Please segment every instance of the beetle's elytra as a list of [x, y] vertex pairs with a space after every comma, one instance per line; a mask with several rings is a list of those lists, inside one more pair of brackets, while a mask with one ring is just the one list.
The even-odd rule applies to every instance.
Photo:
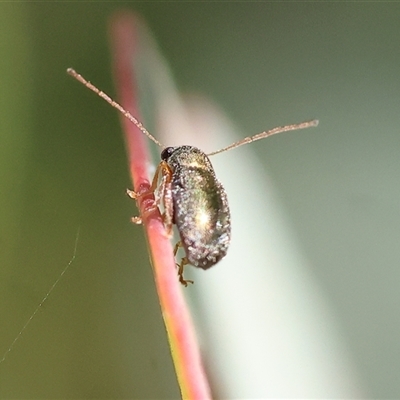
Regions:
[[[207, 155], [198, 148], [190, 146], [166, 147], [161, 154], [161, 161], [157, 168], [151, 187], [150, 192], [155, 192], [158, 187], [158, 203], [162, 201], [164, 223], [167, 233], [171, 234], [173, 224], [175, 224], [181, 239], [175, 247], [175, 254], [181, 245], [184, 249], [186, 255], [177, 266], [179, 267], [178, 273], [180, 282], [186, 286], [189, 281], [183, 279], [183, 267], [188, 264], [204, 269], [208, 269], [217, 263], [226, 255], [230, 243], [231, 233], [230, 212], [226, 193], [222, 185], [215, 176], [214, 170], [208, 156], [214, 155], [278, 133], [318, 126], [318, 120], [313, 120], [296, 124], [281, 126], [243, 139], [224, 148]], [[139, 121], [108, 96], [93, 85], [72, 69], [67, 69], [68, 73], [116, 108], [156, 144], [163, 146], [143, 126]], [[148, 193], [138, 194], [128, 189], [128, 194], [135, 199]], [[137, 223], [141, 223], [141, 218], [137, 217], [132, 220]], [[161, 173], [161, 180], [158, 184]]]
[[226, 255], [230, 240], [231, 229], [229, 208], [226, 193], [222, 185], [216, 177], [210, 161], [206, 154], [197, 148], [189, 146], [181, 146], [179, 147], [167, 147], [161, 154], [162, 160], [166, 162], [171, 169], [172, 173], [170, 186], [165, 189], [171, 191], [173, 205], [171, 210], [165, 209], [165, 212], [171, 214], [172, 223], [176, 224], [186, 256], [188, 263], [200, 268], [207, 269], [214, 265]]

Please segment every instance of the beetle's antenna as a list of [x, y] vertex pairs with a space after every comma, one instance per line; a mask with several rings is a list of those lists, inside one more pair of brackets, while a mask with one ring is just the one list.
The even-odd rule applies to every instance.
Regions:
[[316, 127], [320, 121], [317, 120], [313, 120], [295, 124], [289, 125], [276, 127], [270, 130], [262, 132], [253, 136], [245, 138], [228, 146], [217, 151], [212, 152], [206, 155], [210, 156], [218, 154], [238, 147], [276, 134], [284, 132], [296, 130], [303, 129], [311, 127]]
[[89, 89], [105, 100], [108, 103], [119, 111], [128, 119], [134, 124], [150, 139], [154, 142], [161, 147], [164, 147], [154, 136], [150, 134], [144, 126], [129, 112], [125, 110], [122, 106], [107, 95], [107, 94], [100, 90], [95, 86], [84, 78], [72, 68], [68, 68], [67, 73], [73, 77]]

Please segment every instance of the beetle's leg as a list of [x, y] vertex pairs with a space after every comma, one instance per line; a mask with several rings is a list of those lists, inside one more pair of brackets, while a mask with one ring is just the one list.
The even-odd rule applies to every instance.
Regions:
[[134, 191], [129, 189], [126, 189], [126, 191], [129, 197], [130, 197], [135, 200], [139, 197], [141, 196]]
[[164, 207], [163, 220], [166, 231], [166, 234], [168, 238], [172, 237], [173, 214], [173, 206], [172, 195], [171, 182], [166, 182], [165, 184], [165, 188], [163, 198]]
[[133, 216], [135, 217], [131, 217], [131, 222], [138, 225], [142, 224], [142, 222], [143, 222], [141, 217], [137, 216]]
[[[189, 264], [189, 262], [186, 257], [182, 257], [180, 264], [176, 263], [176, 265], [178, 268], [178, 270], [179, 282], [186, 287], [189, 283], [193, 284], [195, 282], [191, 280], [186, 280], [183, 278], [183, 274], [184, 266], [188, 264]], [[175, 246], [174, 249], [174, 257], [176, 257], [176, 255], [179, 249], [179, 247], [182, 247], [182, 245], [181, 241], [178, 241]]]
[[177, 263], [178, 268], [178, 272], [179, 282], [186, 287], [187, 287], [189, 283], [193, 284], [195, 282], [193, 281], [184, 279], [183, 274], [184, 266], [188, 264], [189, 264], [189, 262], [186, 257], [184, 257], [180, 260], [182, 261], [178, 264]]
[[174, 247], [174, 257], [175, 257], [180, 247], [182, 247], [182, 245], [181, 241], [178, 241]]
[[153, 178], [152, 183], [148, 190], [144, 191], [145, 192], [138, 193], [132, 190], [128, 189], [127, 188], [127, 193], [129, 197], [136, 200], [141, 197], [150, 194], [154, 193], [157, 187], [158, 180], [160, 172], [164, 167], [164, 165], [165, 161], [162, 161], [157, 167], [155, 174]]
[[164, 210], [162, 217], [166, 232], [166, 236], [170, 238], [172, 236], [173, 214], [172, 188], [172, 170], [165, 161], [163, 161], [162, 170], [162, 179], [160, 187], [160, 196], [163, 202]]
[[[127, 192], [128, 196], [135, 200], [137, 200], [141, 197], [149, 194], [153, 194], [156, 190], [160, 172], [164, 167], [165, 169], [164, 165], [165, 161], [162, 161], [157, 167], [155, 174], [153, 178], [152, 183], [149, 189], [143, 192], [139, 193], [129, 189], [127, 189]], [[142, 224], [143, 221], [141, 217], [137, 216], [131, 218], [132, 222], [136, 224]], [[156, 207], [157, 207], [159, 203], [159, 199], [158, 202], [156, 199], [155, 206]]]

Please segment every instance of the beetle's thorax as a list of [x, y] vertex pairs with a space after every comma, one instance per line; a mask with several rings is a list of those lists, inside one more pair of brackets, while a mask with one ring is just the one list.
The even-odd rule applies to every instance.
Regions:
[[185, 145], [186, 146], [168, 147], [161, 152], [161, 158], [165, 161], [174, 169], [178, 166], [181, 167], [204, 168], [208, 169], [212, 169], [211, 163], [209, 159], [205, 153], [196, 147]]

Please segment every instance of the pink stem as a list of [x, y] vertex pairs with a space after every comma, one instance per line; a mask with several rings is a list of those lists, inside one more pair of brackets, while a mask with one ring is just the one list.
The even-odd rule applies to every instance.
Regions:
[[[154, 210], [154, 195], [147, 195], [140, 198], [138, 203], [147, 237], [156, 284], [163, 316], [168, 335], [171, 350], [182, 398], [205, 400], [211, 398], [209, 386], [203, 368], [199, 349], [190, 315], [182, 294], [182, 290], [178, 281], [177, 272], [171, 244], [166, 236], [159, 209]], [[111, 26], [112, 49], [114, 58], [114, 73], [116, 80], [118, 96], [122, 106], [140, 120], [137, 103], [136, 92], [134, 62], [135, 57], [138, 53], [138, 46], [139, 34], [138, 30], [139, 20], [131, 13], [118, 14], [113, 18]], [[147, 170], [150, 160], [145, 136], [137, 127], [123, 116], [121, 120], [125, 136], [130, 169], [135, 192], [143, 192], [149, 189], [150, 183]]]

